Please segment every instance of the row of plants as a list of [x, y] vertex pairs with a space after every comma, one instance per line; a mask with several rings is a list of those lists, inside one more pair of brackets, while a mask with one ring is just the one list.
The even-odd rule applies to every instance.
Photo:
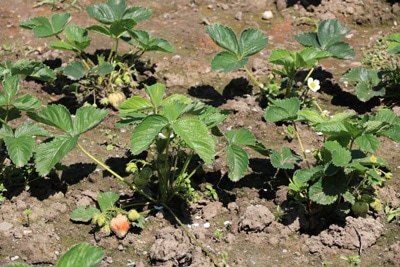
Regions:
[[[336, 20], [315, 21], [316, 30], [294, 36], [305, 49], [293, 52], [283, 49], [272, 50], [269, 61], [274, 67], [266, 86], [257, 81], [246, 65], [249, 58], [267, 47], [268, 39], [259, 29], [245, 29], [238, 38], [230, 27], [218, 24], [206, 26], [206, 31], [214, 42], [224, 50], [216, 55], [211, 63], [213, 70], [227, 72], [243, 68], [269, 103], [262, 116], [267, 122], [288, 124], [288, 133], [296, 138], [301, 148], [300, 155], [287, 146], [280, 151], [267, 149], [249, 129], [222, 131], [220, 125], [229, 117], [230, 111], [221, 110], [181, 94], [166, 95], [166, 87], [160, 83], [143, 86], [147, 97], [133, 96], [125, 100], [121, 87], [136, 87], [135, 68], [141, 55], [147, 51], [174, 52], [173, 48], [165, 39], [151, 38], [147, 31], [133, 29], [139, 22], [151, 18], [151, 11], [142, 7], [129, 7], [124, 0], [110, 0], [87, 7], [87, 14], [101, 23], [85, 28], [69, 25], [71, 15], [67, 13], [54, 14], [50, 20], [44, 17], [36, 17], [22, 23], [21, 27], [31, 29], [34, 35], [41, 38], [53, 37], [57, 40], [48, 43], [51, 48], [73, 51], [77, 59], [62, 68], [52, 69], [41, 62], [25, 59], [0, 66], [0, 75], [4, 89], [0, 94], [0, 137], [2, 152], [0, 165], [3, 183], [12, 177], [7, 174], [11, 170], [34, 170], [41, 177], [48, 175], [71, 150], [77, 147], [92, 160], [128, 186], [157, 209], [166, 208], [189, 235], [218, 266], [213, 256], [184, 226], [169, 205], [175, 197], [194, 202], [198, 197], [191, 180], [202, 165], [212, 163], [217, 156], [224, 156], [229, 167], [228, 178], [235, 183], [247, 174], [249, 163], [248, 148], [269, 157], [273, 167], [285, 173], [294, 205], [302, 206], [306, 214], [323, 218], [335, 213], [340, 215], [352, 213], [357, 216], [365, 216], [370, 208], [378, 212], [383, 206], [377, 196], [377, 191], [392, 175], [385, 160], [377, 156], [381, 136], [400, 142], [400, 120], [391, 109], [382, 108], [371, 114], [338, 113], [330, 116], [322, 110], [309, 91], [317, 92], [322, 85], [312, 75], [319, 62], [325, 58], [348, 59], [354, 57], [354, 49], [342, 40], [351, 30]], [[108, 111], [89, 105], [81, 107], [73, 114], [63, 105], [49, 105], [43, 108], [41, 101], [29, 94], [18, 96], [21, 75], [51, 83], [64, 75], [74, 82], [68, 85], [94, 95], [94, 99], [106, 97], [109, 104], [118, 109], [121, 119], [115, 127], [133, 128], [130, 139], [130, 152], [135, 158], [126, 167], [130, 177], [122, 177], [86, 150], [80, 141], [80, 137], [97, 126], [107, 118]], [[135, 209], [118, 205], [119, 196], [112, 192], [104, 192], [97, 197], [98, 207], [78, 207], [71, 215], [71, 221], [90, 222], [105, 233], [114, 233], [122, 239], [131, 227], [143, 227], [145, 217]], [[387, 89], [396, 70], [385, 71], [378, 85], [372, 86], [370, 71], [359, 68], [343, 75], [342, 81], [357, 81], [356, 92], [361, 101], [366, 101], [365, 95], [383, 96], [377, 90]], [[112, 39], [114, 44], [108, 55], [98, 55], [94, 58], [84, 51], [92, 42], [89, 32], [99, 33]], [[313, 159], [309, 159], [302, 143], [301, 133], [298, 129], [299, 123], [307, 125], [323, 138], [322, 146], [312, 151]], [[119, 55], [119, 41], [123, 41], [132, 46], [132, 51]], [[398, 53], [400, 38], [391, 35], [391, 52]], [[14, 121], [25, 114], [32, 119], [15, 126]], [[139, 157], [143, 152], [147, 152], [147, 158]]]
[[[380, 143], [380, 137], [385, 137], [400, 143], [400, 119], [392, 110], [383, 107], [372, 113], [361, 115], [349, 112], [343, 112], [331, 115], [320, 107], [315, 98], [309, 95], [310, 91], [316, 92], [321, 88], [320, 81], [312, 78], [312, 74], [320, 61], [327, 58], [350, 59], [354, 57], [355, 53], [352, 47], [342, 40], [351, 30], [337, 20], [325, 20], [321, 22], [314, 21], [316, 31], [298, 34], [293, 37], [305, 48], [294, 52], [283, 49], [275, 49], [271, 51], [268, 61], [274, 66], [265, 86], [256, 79], [246, 66], [250, 56], [257, 54], [268, 44], [268, 40], [261, 31], [254, 29], [247, 29], [241, 32], [238, 39], [232, 28], [219, 24], [207, 26], [206, 31], [215, 43], [225, 50], [213, 57], [211, 65], [215, 71], [228, 72], [243, 68], [260, 91], [260, 95], [268, 99], [268, 106], [262, 115], [267, 122], [287, 124], [287, 133], [289, 138], [296, 138], [301, 149], [300, 154], [285, 146], [280, 151], [272, 150], [270, 156], [271, 164], [286, 175], [293, 203], [303, 207], [306, 214], [326, 217], [336, 213], [342, 215], [352, 213], [357, 216], [365, 216], [369, 210], [382, 211], [384, 206], [378, 196], [378, 188], [383, 186], [392, 176], [388, 169], [388, 163], [382, 158], [376, 156]], [[351, 69], [340, 78], [340, 82], [356, 82], [355, 92], [358, 99], [364, 102], [379, 96], [390, 100], [395, 104], [400, 93], [397, 85], [398, 66], [397, 61], [393, 68], [380, 70], [361, 68]], [[313, 158], [309, 159], [303, 144], [297, 124], [306, 124], [318, 135], [322, 137], [321, 147], [313, 148], [312, 154]], [[399, 54], [400, 34], [393, 34], [385, 38], [389, 42], [387, 54]], [[303, 162], [307, 168], [299, 168]], [[278, 76], [281, 83], [275, 82]]]

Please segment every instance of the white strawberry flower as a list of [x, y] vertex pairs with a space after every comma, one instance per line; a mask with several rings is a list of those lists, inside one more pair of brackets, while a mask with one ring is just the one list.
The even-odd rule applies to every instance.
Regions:
[[308, 86], [311, 91], [316, 92], [320, 89], [320, 81], [316, 79], [314, 81], [314, 79], [310, 77], [309, 79], [308, 77], [307, 84]]

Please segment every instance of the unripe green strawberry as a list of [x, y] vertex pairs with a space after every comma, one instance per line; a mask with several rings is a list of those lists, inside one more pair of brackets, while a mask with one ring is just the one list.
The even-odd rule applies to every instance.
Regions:
[[107, 235], [110, 235], [111, 233], [111, 229], [109, 224], [104, 225], [103, 227], [101, 227], [100, 231]]
[[153, 173], [154, 172], [150, 169], [152, 168], [146, 167], [144, 167], [140, 172], [140, 176], [142, 180], [149, 180]]
[[121, 77], [117, 77], [114, 82], [116, 85], [122, 85], [123, 83], [123, 79], [122, 81]]
[[101, 217], [100, 215], [97, 221], [97, 225], [100, 227], [102, 227], [106, 224], [107, 220], [106, 216], [102, 214], [101, 213]]
[[134, 209], [131, 209], [128, 213], [128, 219], [131, 221], [135, 221], [140, 218], [140, 214]]
[[351, 209], [353, 213], [357, 216], [361, 217], [365, 217], [369, 209], [369, 206], [367, 202], [363, 201], [357, 201], [352, 205]]
[[390, 172], [386, 172], [388, 173], [385, 173], [385, 178], [387, 179], [391, 179], [393, 176], [394, 175]]
[[364, 201], [370, 203], [368, 202], [372, 201], [372, 197], [368, 194], [362, 194], [361, 197], [361, 201]]
[[98, 221], [98, 220], [101, 216], [102, 215], [100, 212], [99, 214], [95, 214], [92, 218], [91, 223], [95, 225], [97, 225]]
[[122, 80], [123, 80], [125, 84], [130, 84], [131, 80], [130, 76], [128, 72], [124, 72], [122, 76]]
[[150, 178], [153, 173], [150, 167], [144, 167], [139, 173], [138, 175], [134, 175], [133, 181], [136, 186], [140, 189], [144, 188], [147, 184], [148, 183]]
[[371, 202], [369, 204], [372, 209], [376, 211], [382, 211], [383, 209], [383, 205], [381, 201], [377, 198], [373, 198]]

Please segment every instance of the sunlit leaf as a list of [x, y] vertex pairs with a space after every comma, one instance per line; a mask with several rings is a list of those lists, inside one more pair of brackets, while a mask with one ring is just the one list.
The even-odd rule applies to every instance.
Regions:
[[380, 143], [379, 139], [376, 135], [372, 134], [365, 134], [360, 136], [355, 139], [355, 142], [359, 147], [362, 151], [372, 153], [376, 152], [379, 147]]
[[119, 196], [113, 192], [103, 192], [98, 194], [96, 199], [99, 205], [101, 211], [103, 212], [110, 208], [114, 206], [117, 201], [119, 200]]
[[336, 43], [346, 36], [350, 31], [350, 29], [337, 20], [328, 19], [323, 21], [319, 24], [317, 31], [318, 39], [322, 49], [332, 45]]
[[274, 100], [272, 105], [271, 106], [266, 108], [264, 112], [264, 117], [267, 121], [274, 122], [290, 120], [295, 120], [297, 117], [297, 112], [299, 111], [300, 107], [300, 101], [298, 98], [292, 97], [292, 98]]
[[74, 131], [74, 135], [79, 135], [88, 131], [94, 128], [98, 125], [105, 119], [108, 114], [108, 111], [103, 109], [98, 109], [91, 106], [84, 106], [86, 107], [81, 107], [76, 111], [75, 118], [73, 124]]
[[130, 7], [125, 10], [123, 16], [124, 19], [132, 19], [136, 21], [136, 22], [140, 22], [151, 18], [152, 17], [152, 13], [151, 10], [140, 6], [136, 6], [134, 7]]
[[172, 124], [172, 127], [175, 133], [182, 138], [187, 145], [189, 147], [196, 153], [197, 153], [202, 160], [207, 163], [211, 163], [215, 156], [215, 150], [216, 140], [209, 134], [207, 126], [201, 121], [197, 119], [188, 117], [182, 117]]
[[240, 55], [239, 46], [236, 35], [232, 29], [226, 26], [219, 24], [212, 24], [214, 25], [209, 25], [206, 27], [206, 31], [213, 41], [219, 46], [229, 51], [235, 55]]
[[272, 150], [270, 158], [272, 166], [275, 168], [286, 169], [292, 169], [294, 168], [296, 163], [300, 161], [301, 161], [301, 157], [292, 150], [289, 148], [284, 146], [283, 148], [282, 146], [282, 153], [276, 150]]
[[76, 245], [67, 251], [59, 260], [56, 265], [56, 267], [69, 267], [73, 266], [86, 267], [98, 267], [105, 255], [105, 252], [101, 249], [87, 243], [81, 243]]
[[71, 63], [64, 68], [64, 73], [69, 79], [74, 80], [78, 80], [86, 76], [86, 71], [82, 63], [78, 61], [76, 61]]
[[91, 207], [82, 206], [78, 206], [70, 215], [70, 219], [73, 221], [80, 222], [89, 222], [93, 217], [94, 216], [101, 213], [97, 208]]
[[248, 28], [248, 29], [243, 30], [240, 35], [239, 42], [239, 54], [243, 57], [248, 57], [253, 55], [261, 51], [267, 45], [269, 40], [268, 39], [263, 32], [257, 29], [252, 28]]
[[243, 128], [237, 131], [233, 130], [229, 131], [225, 134], [230, 143], [238, 145], [246, 145], [253, 146], [255, 145], [257, 141], [255, 137], [252, 132], [247, 129]]
[[131, 143], [131, 153], [134, 155], [138, 155], [149, 147], [164, 127], [168, 125], [169, 122], [167, 118], [163, 117], [164, 116], [154, 114], [147, 117], [141, 121], [133, 131], [130, 139]]
[[73, 126], [71, 115], [70, 113], [64, 105], [50, 105], [37, 113], [29, 113], [30, 117], [39, 122], [52, 126], [56, 127], [70, 134], [70, 135], [74, 135], [74, 131]]
[[214, 71], [227, 73], [228, 72], [236, 70], [243, 67], [248, 61], [248, 58], [239, 59], [236, 54], [226, 51], [224, 51], [219, 53], [212, 59], [211, 66]]
[[309, 189], [309, 196], [311, 200], [318, 204], [323, 205], [329, 205], [334, 203], [338, 199], [339, 195], [347, 192], [346, 181], [346, 176], [342, 174], [341, 175], [329, 176], [325, 176], [318, 179], [316, 183], [312, 185]]
[[114, 65], [106, 61], [103, 62], [102, 62], [90, 69], [89, 73], [92, 74], [97, 75], [101, 75], [110, 74], [114, 69]]
[[153, 104], [148, 100], [142, 97], [136, 96], [132, 96], [126, 100], [119, 106], [119, 110], [121, 117], [123, 117], [127, 114], [132, 113], [141, 112], [149, 110], [153, 110], [154, 108]]
[[48, 174], [54, 166], [72, 150], [76, 145], [78, 141], [79, 136], [74, 137], [61, 135], [57, 136], [49, 142], [42, 143], [37, 147], [35, 155], [35, 167], [40, 176], [44, 176]]
[[161, 83], [157, 83], [152, 85], [151, 86], [145, 85], [145, 89], [155, 107], [159, 107], [161, 105], [165, 92], [165, 85]]
[[232, 144], [233, 145], [229, 145], [226, 149], [228, 165], [230, 166], [228, 176], [231, 181], [236, 182], [240, 180], [244, 175], [248, 167], [249, 161], [249, 159], [247, 153], [240, 147], [236, 145]]

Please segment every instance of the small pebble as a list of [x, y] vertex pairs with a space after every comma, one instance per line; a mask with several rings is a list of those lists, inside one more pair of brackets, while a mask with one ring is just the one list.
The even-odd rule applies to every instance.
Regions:
[[207, 223], [203, 223], [205, 224], [203, 225], [205, 229], [209, 228], [210, 227], [210, 223], [209, 222], [205, 222]]
[[23, 233], [23, 235], [28, 235], [32, 233], [32, 231], [30, 230], [24, 230]]
[[234, 17], [235, 19], [241, 21], [242, 19], [242, 15], [244, 14], [240, 11], [236, 13]]
[[273, 14], [272, 11], [265, 11], [262, 15], [262, 19], [267, 20], [269, 20], [273, 18]]

